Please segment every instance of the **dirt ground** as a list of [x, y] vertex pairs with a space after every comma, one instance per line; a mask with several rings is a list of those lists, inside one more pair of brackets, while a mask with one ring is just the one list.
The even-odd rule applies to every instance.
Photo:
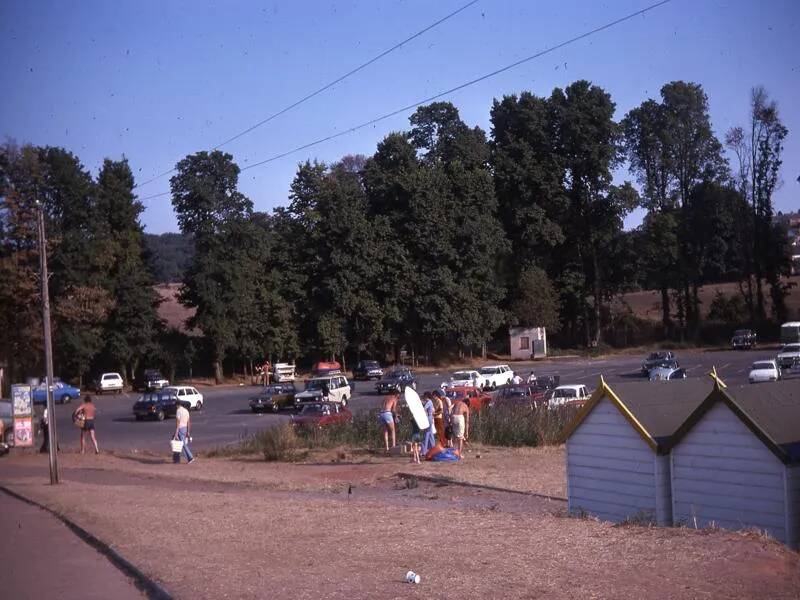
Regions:
[[[564, 449], [511, 450], [475, 447], [462, 463], [411, 465], [404, 458], [327, 452], [303, 464], [270, 464], [256, 459], [200, 459], [191, 465], [172, 465], [163, 457], [61, 455], [62, 486], [47, 485], [47, 458], [34, 455], [10, 457], [0, 461], [0, 483], [63, 512], [113, 546], [179, 598], [540, 598], [796, 598], [800, 596], [800, 555], [757, 534], [616, 525], [566, 516], [566, 502], [541, 496], [564, 496]], [[399, 478], [397, 472], [416, 473], [525, 492], [516, 493]], [[421, 585], [408, 584], [403, 580], [408, 569], [421, 574]]]

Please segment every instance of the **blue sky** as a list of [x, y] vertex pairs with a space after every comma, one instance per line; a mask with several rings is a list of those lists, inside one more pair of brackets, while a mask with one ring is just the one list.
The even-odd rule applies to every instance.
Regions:
[[[127, 157], [139, 182], [167, 170], [188, 153], [212, 147], [465, 4], [468, 0], [419, 0], [298, 2], [104, 1], [56, 2], [5, 0], [0, 5], [0, 62], [3, 86], [0, 96], [0, 136], [22, 143], [63, 146], [74, 152], [94, 174], [105, 157]], [[777, 210], [800, 210], [800, 2], [793, 0], [674, 0], [668, 5], [449, 96], [467, 123], [488, 129], [492, 99], [527, 89], [542, 96], [583, 77], [607, 89], [616, 103], [618, 118], [648, 97], [656, 98], [663, 83], [678, 79], [702, 83], [708, 95], [714, 128], [720, 138], [730, 126], [746, 123], [750, 87], [763, 84], [780, 106], [781, 115], [790, 132], [785, 144], [783, 185], [774, 196]], [[580, 1], [482, 0], [460, 14], [312, 100], [225, 147], [241, 167], [349, 127], [474, 78], [650, 4], [652, 0]], [[399, 115], [371, 127], [243, 173], [239, 185], [261, 211], [286, 204], [289, 187], [298, 163], [308, 158], [332, 162], [349, 153], [371, 154], [386, 133], [408, 128], [407, 115]], [[153, 233], [178, 230], [168, 195], [144, 201], [143, 225]], [[168, 190], [168, 176], [138, 189], [141, 198]]]

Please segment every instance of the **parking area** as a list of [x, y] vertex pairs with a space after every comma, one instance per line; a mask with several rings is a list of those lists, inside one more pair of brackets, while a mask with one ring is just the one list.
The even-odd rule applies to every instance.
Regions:
[[[203, 411], [192, 412], [193, 447], [201, 451], [236, 441], [262, 429], [290, 419], [289, 413], [273, 414], [255, 414], [249, 409], [248, 400], [259, 388], [251, 386], [200, 387], [206, 399]], [[97, 396], [97, 436], [101, 449], [123, 451], [167, 452], [170, 440], [174, 432], [174, 420], [137, 422], [131, 408], [139, 394], [126, 394]], [[532, 371], [538, 374], [559, 374], [562, 384], [584, 384], [592, 390], [601, 375], [609, 382], [641, 379], [641, 364], [644, 357], [637, 355], [618, 355], [598, 359], [564, 358], [524, 363], [511, 363], [512, 368], [525, 378]], [[778, 348], [761, 348], [747, 351], [676, 351], [677, 358], [689, 377], [705, 377], [713, 366], [729, 385], [746, 384], [750, 366], [756, 360], [774, 357]], [[72, 423], [70, 415], [76, 404], [56, 405], [60, 445], [64, 450], [77, 448], [79, 433]], [[381, 396], [375, 393], [374, 382], [356, 381], [349, 407], [355, 412], [376, 410], [381, 402]], [[447, 379], [453, 370], [417, 372], [418, 390], [434, 389]], [[784, 374], [788, 379], [800, 375], [791, 371]], [[302, 381], [297, 381], [298, 388], [302, 388]]]

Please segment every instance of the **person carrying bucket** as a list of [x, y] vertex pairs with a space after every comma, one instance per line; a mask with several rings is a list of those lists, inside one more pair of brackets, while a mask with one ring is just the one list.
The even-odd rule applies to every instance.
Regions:
[[176, 429], [174, 437], [171, 444], [173, 452], [173, 462], [176, 464], [180, 463], [181, 453], [186, 457], [187, 463], [191, 463], [195, 460], [188, 445], [191, 431], [190, 414], [183, 402], [178, 401], [178, 407], [176, 411]]

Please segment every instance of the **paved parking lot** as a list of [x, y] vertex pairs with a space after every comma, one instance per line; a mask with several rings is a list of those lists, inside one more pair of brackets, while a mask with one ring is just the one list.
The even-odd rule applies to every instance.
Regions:
[[[202, 450], [233, 442], [264, 428], [289, 419], [289, 414], [253, 414], [248, 407], [248, 399], [259, 388], [248, 386], [240, 387], [222, 386], [200, 388], [205, 397], [205, 405], [202, 411], [192, 413], [194, 448]], [[174, 431], [174, 419], [161, 422], [137, 422], [132, 415], [132, 406], [138, 394], [97, 396], [97, 435], [101, 449], [128, 451], [168, 452], [169, 441]], [[512, 368], [526, 377], [532, 370], [539, 374], [559, 374], [562, 384], [582, 383], [593, 389], [602, 373], [607, 382], [642, 380], [640, 369], [643, 356], [614, 356], [600, 359], [564, 358], [531, 363], [513, 363]], [[746, 384], [750, 366], [755, 360], [774, 357], [778, 348], [761, 348], [751, 351], [708, 351], [676, 352], [680, 365], [686, 369], [689, 377], [705, 377], [713, 366], [729, 385]], [[56, 406], [61, 449], [75, 449], [78, 444], [78, 431], [71, 423], [70, 415], [75, 405]], [[357, 381], [350, 406], [353, 411], [376, 410], [382, 398], [374, 392], [374, 382]], [[418, 390], [433, 389], [448, 378], [449, 370], [418, 373]], [[800, 374], [787, 373], [787, 377], [800, 377]]]

